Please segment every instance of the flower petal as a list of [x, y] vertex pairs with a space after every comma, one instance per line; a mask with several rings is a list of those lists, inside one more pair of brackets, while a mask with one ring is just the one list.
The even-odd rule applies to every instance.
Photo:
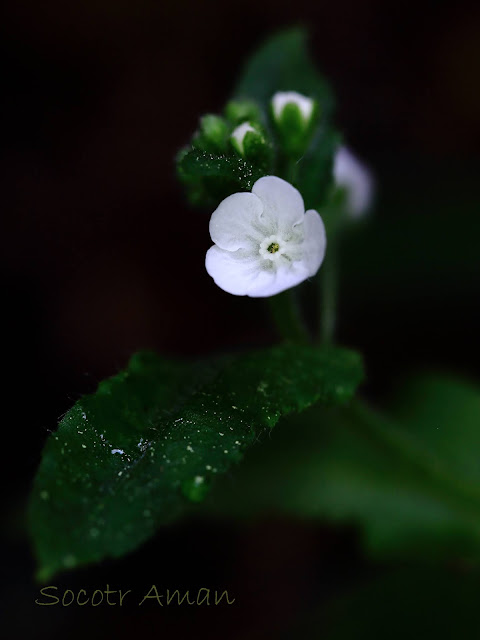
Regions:
[[303, 263], [308, 271], [310, 276], [315, 276], [323, 261], [327, 245], [325, 227], [322, 219], [316, 210], [309, 210], [305, 213], [304, 222]]
[[244, 295], [252, 297], [268, 297], [295, 286], [309, 277], [310, 273], [305, 263], [300, 261], [287, 266], [281, 266], [276, 269], [264, 269], [263, 261], [246, 257], [240, 257], [237, 252], [229, 252], [214, 246], [207, 251], [205, 264], [208, 273], [219, 287], [228, 293], [240, 296]]
[[352, 217], [361, 217], [371, 206], [374, 194], [374, 182], [372, 174], [366, 166], [362, 164], [348, 148], [341, 146], [338, 149], [334, 157], [334, 164], [333, 171], [336, 184], [347, 191], [347, 208]]
[[260, 199], [264, 206], [264, 216], [270, 220], [274, 220], [278, 223], [278, 227], [281, 231], [290, 228], [294, 225], [302, 222], [305, 210], [303, 199], [299, 191], [289, 183], [282, 179], [275, 176], [265, 176], [256, 181], [252, 189], [252, 193]]
[[256, 238], [259, 242], [263, 236], [258, 231], [261, 216], [264, 208], [260, 199], [254, 194], [247, 192], [240, 192], [231, 195], [224, 199], [213, 213], [210, 220], [209, 230], [213, 242], [221, 248], [230, 251], [235, 251], [239, 249], [250, 249], [253, 242]]
[[247, 295], [249, 289], [261, 271], [260, 260], [257, 258], [249, 257], [243, 252], [234, 252], [225, 250], [214, 245], [207, 251], [205, 263], [207, 272], [214, 280], [217, 285], [225, 291], [234, 295]]
[[247, 295], [251, 297], [270, 297], [295, 286], [307, 279], [310, 275], [304, 262], [296, 262], [286, 267], [279, 267], [276, 271], [268, 272], [261, 272], [257, 278], [252, 283], [248, 291]]

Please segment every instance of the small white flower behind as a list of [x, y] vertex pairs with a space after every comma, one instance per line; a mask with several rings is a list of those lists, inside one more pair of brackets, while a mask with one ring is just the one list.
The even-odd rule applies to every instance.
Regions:
[[371, 206], [374, 194], [374, 181], [371, 173], [356, 157], [349, 149], [344, 146], [340, 146], [337, 150], [334, 159], [334, 163], [333, 172], [336, 185], [346, 190], [346, 206], [348, 211], [352, 217], [357, 218], [361, 217]]
[[314, 101], [310, 98], [294, 91], [290, 91], [286, 92], [276, 92], [272, 98], [272, 106], [275, 119], [279, 120], [281, 118], [283, 110], [287, 104], [293, 104], [298, 107], [305, 122], [309, 122], [313, 112], [314, 106]]
[[209, 229], [214, 245], [206, 253], [206, 270], [218, 286], [228, 293], [253, 297], [268, 297], [295, 286], [310, 277], [315, 275], [323, 261], [326, 247], [326, 238], [324, 224], [319, 214], [312, 209], [306, 212], [301, 194], [289, 183], [275, 176], [266, 176], [258, 180], [254, 185], [251, 192], [236, 193], [223, 200], [212, 215]]

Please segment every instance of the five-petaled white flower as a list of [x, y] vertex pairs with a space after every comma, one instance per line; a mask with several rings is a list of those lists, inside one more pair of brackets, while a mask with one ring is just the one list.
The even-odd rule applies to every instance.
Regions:
[[337, 150], [334, 157], [333, 175], [336, 185], [345, 189], [346, 193], [346, 207], [351, 216], [357, 218], [362, 216], [370, 207], [372, 203], [374, 192], [374, 186], [372, 174], [356, 157], [348, 148], [341, 146]]
[[209, 249], [206, 256], [206, 269], [217, 285], [228, 293], [253, 297], [269, 297], [297, 285], [308, 278], [316, 274], [323, 260], [326, 247], [326, 238], [324, 224], [319, 214], [312, 209], [306, 212], [301, 194], [289, 183], [275, 176], [261, 177], [253, 186], [252, 192], [242, 192], [231, 195], [221, 202], [212, 215], [209, 229], [214, 246]]

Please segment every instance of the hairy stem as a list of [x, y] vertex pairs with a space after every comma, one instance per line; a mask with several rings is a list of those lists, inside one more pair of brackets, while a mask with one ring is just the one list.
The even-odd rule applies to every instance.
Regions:
[[302, 344], [310, 343], [310, 337], [302, 318], [297, 300], [295, 296], [295, 292], [290, 289], [277, 295], [268, 298], [270, 309], [278, 334], [284, 339], [291, 342]]
[[336, 240], [333, 236], [327, 249], [324, 262], [321, 268], [318, 279], [319, 288], [318, 299], [319, 302], [318, 315], [320, 325], [319, 332], [319, 343], [325, 345], [332, 344], [334, 340], [336, 324], [337, 290], [338, 286], [337, 275], [337, 244]]

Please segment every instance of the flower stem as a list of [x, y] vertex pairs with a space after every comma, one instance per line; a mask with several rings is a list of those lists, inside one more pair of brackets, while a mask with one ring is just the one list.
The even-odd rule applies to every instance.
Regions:
[[328, 345], [333, 343], [336, 325], [337, 289], [337, 245], [336, 240], [333, 236], [329, 243], [324, 262], [318, 279], [319, 289], [319, 293], [318, 297], [319, 303], [318, 315], [320, 324], [319, 339], [320, 344]]
[[310, 337], [302, 318], [297, 300], [295, 294], [292, 290], [289, 290], [268, 298], [270, 309], [278, 334], [287, 341], [302, 344], [306, 344], [310, 342]]
[[278, 175], [285, 180], [295, 186], [297, 180], [298, 174], [298, 158], [288, 155], [282, 155], [279, 161], [279, 164], [277, 168]]

